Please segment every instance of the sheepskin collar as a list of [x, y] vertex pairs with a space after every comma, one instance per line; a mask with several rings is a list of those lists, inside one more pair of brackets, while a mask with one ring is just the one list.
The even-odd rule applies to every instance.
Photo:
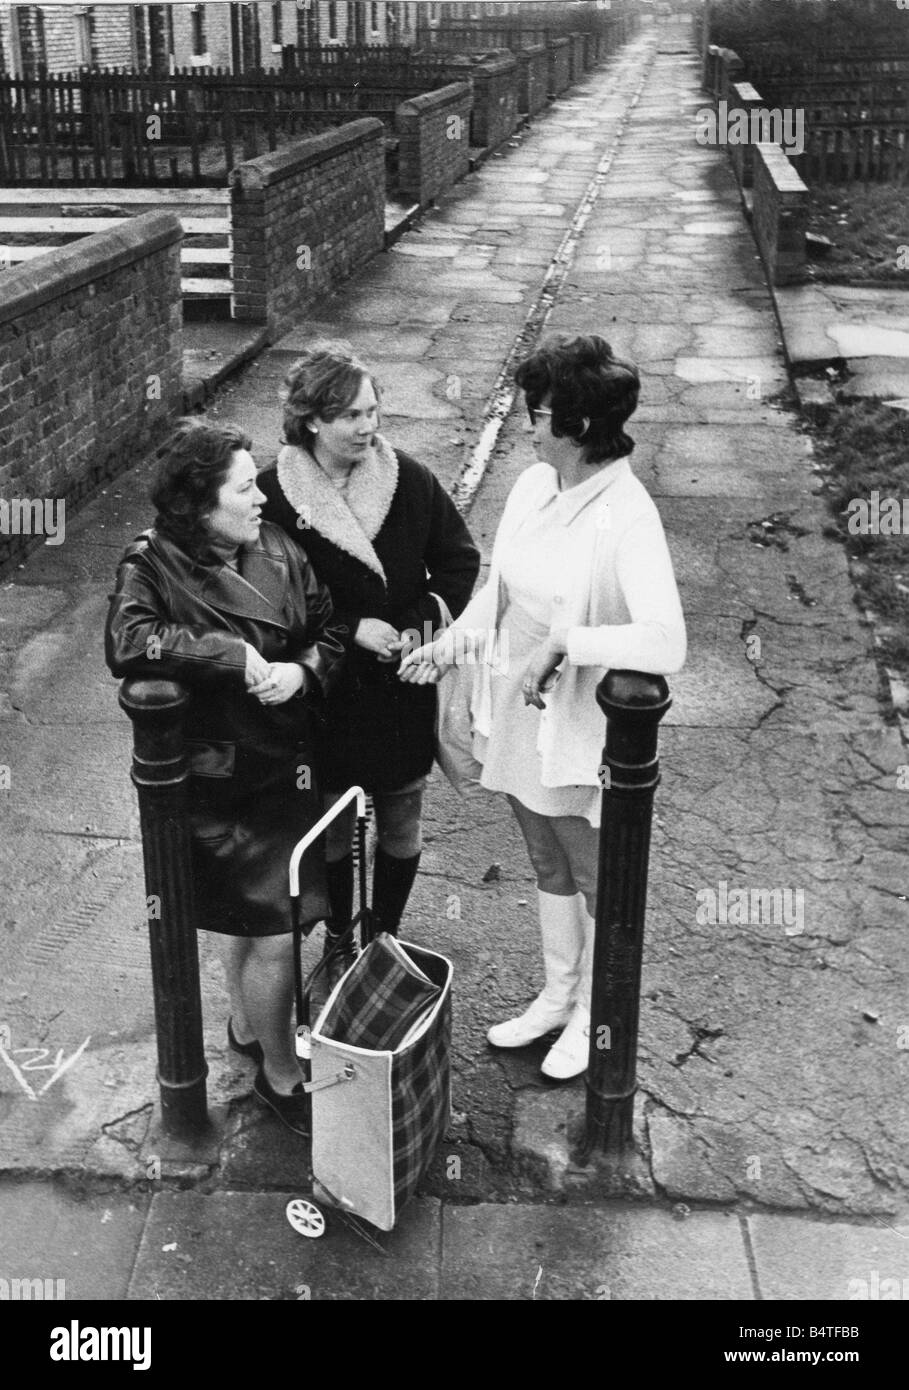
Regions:
[[399, 467], [395, 452], [383, 435], [376, 434], [373, 444], [352, 470], [345, 496], [340, 495], [309, 451], [288, 444], [280, 451], [277, 461], [278, 480], [286, 498], [301, 519], [301, 543], [305, 546], [305, 529], [309, 527], [361, 562], [385, 580], [385, 572], [372, 544], [388, 514], [397, 487]]

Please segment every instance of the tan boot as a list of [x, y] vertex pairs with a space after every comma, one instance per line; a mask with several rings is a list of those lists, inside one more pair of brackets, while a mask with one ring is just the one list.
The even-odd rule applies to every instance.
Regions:
[[588, 913], [583, 895], [579, 893], [573, 900], [578, 923], [584, 939], [583, 954], [573, 1008], [566, 1027], [541, 1064], [541, 1072], [550, 1079], [566, 1080], [585, 1073], [588, 1066], [590, 1041], [592, 974], [595, 921]]
[[579, 920], [575, 897], [549, 894], [538, 890], [538, 897], [545, 979], [545, 988], [522, 1015], [490, 1028], [486, 1036], [491, 1045], [501, 1048], [522, 1047], [556, 1029], [564, 1027], [570, 1018], [578, 985], [584, 945], [583, 927]]

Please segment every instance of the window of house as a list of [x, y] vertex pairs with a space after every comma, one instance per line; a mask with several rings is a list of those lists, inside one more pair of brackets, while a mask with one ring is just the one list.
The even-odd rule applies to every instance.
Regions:
[[328, 7], [329, 38], [334, 40], [338, 38], [338, 28], [337, 5], [336, 0], [330, 0]]
[[92, 20], [90, 7], [80, 6], [74, 10], [73, 15], [75, 46], [75, 59], [77, 67], [91, 65], [93, 59], [92, 50]]
[[373, 33], [379, 32], [379, 5], [376, 0], [371, 0], [370, 9], [370, 19], [371, 29]]
[[194, 56], [203, 56], [207, 51], [204, 5], [200, 3], [191, 6], [192, 49]]
[[280, 47], [283, 43], [283, 24], [282, 5], [279, 0], [278, 3], [272, 3], [271, 10], [272, 44]]

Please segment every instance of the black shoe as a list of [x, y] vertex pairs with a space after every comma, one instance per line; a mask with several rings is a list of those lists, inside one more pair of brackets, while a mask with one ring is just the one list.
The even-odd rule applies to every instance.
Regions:
[[232, 1019], [229, 1017], [227, 1025], [227, 1037], [230, 1048], [236, 1052], [254, 1061], [257, 1065], [261, 1066], [264, 1060], [264, 1054], [261, 1044], [255, 1039], [247, 1043], [240, 1043], [234, 1034], [232, 1026]]
[[286, 1095], [275, 1092], [265, 1076], [261, 1066], [255, 1078], [253, 1089], [255, 1095], [275, 1113], [285, 1126], [293, 1132], [303, 1137], [310, 1137], [309, 1111], [309, 1103], [301, 1081], [294, 1088], [292, 1094]]

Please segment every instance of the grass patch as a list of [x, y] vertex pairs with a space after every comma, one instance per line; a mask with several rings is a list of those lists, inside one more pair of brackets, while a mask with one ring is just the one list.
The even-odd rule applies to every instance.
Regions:
[[905, 679], [909, 677], [909, 534], [862, 534], [856, 523], [863, 519], [855, 501], [869, 500], [876, 490], [882, 503], [887, 498], [909, 499], [909, 414], [871, 401], [837, 405], [816, 435], [817, 456], [827, 472], [826, 490], [834, 527], [846, 545], [860, 602], [880, 618], [884, 660]]
[[827, 283], [860, 283], [868, 281], [885, 281], [909, 289], [909, 191], [902, 186], [850, 184], [811, 189], [808, 231], [827, 236], [834, 244], [834, 249], [825, 259], [809, 262], [811, 279]]

